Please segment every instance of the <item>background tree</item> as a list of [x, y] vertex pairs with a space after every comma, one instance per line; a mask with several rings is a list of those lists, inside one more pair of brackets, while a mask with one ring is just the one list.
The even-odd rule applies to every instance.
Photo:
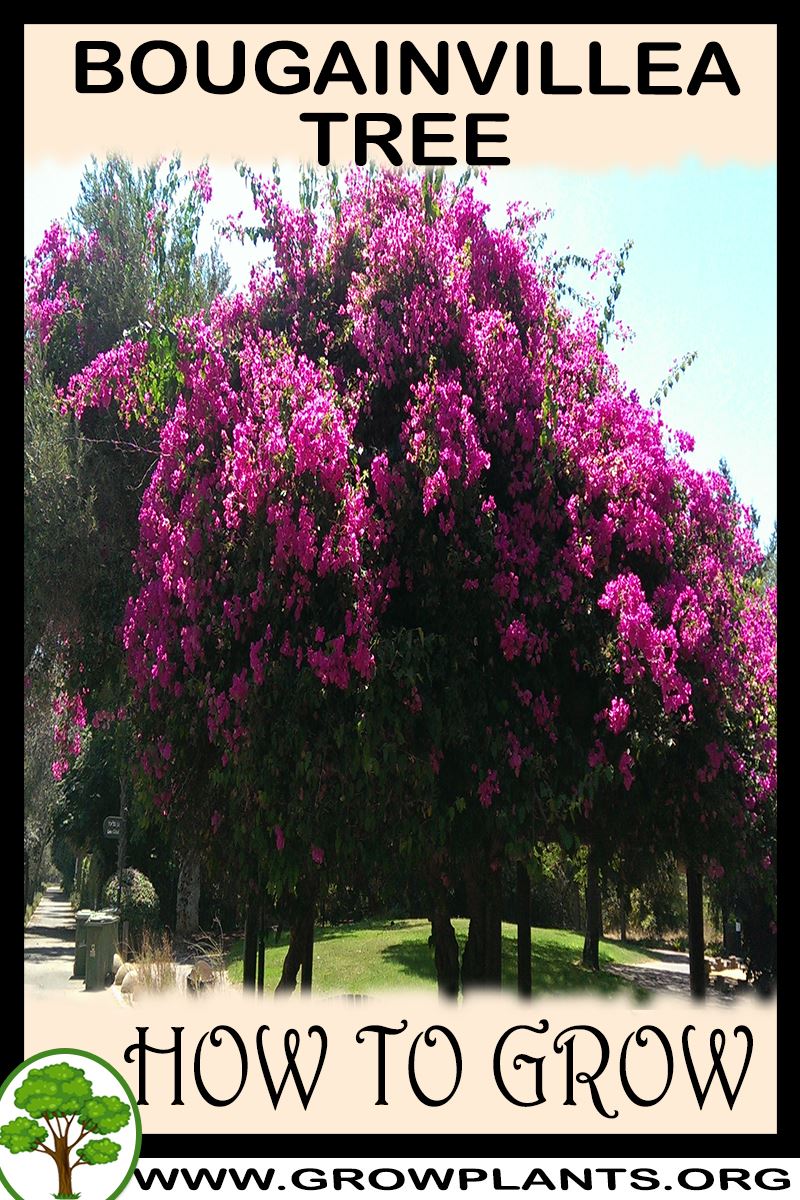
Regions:
[[[142, 490], [158, 453], [158, 430], [175, 394], [174, 327], [180, 315], [211, 303], [227, 286], [228, 273], [215, 248], [207, 255], [197, 254], [198, 227], [211, 190], [207, 168], [187, 174], [176, 158], [137, 170], [117, 155], [86, 169], [78, 200], [65, 225], [53, 224], [27, 267], [26, 294], [25, 489], [26, 668], [34, 686], [57, 663], [65, 691], [62, 728], [70, 717], [69, 736], [56, 764], [59, 776], [88, 744], [85, 697], [89, 690], [94, 718], [106, 726], [124, 716], [126, 687], [118, 630], [129, 586], [130, 554], [135, 544]], [[109, 747], [116, 760], [116, 782], [105, 796], [105, 813], [119, 808], [120, 792], [127, 793], [130, 748], [122, 731]], [[106, 389], [85, 418], [66, 402], [95, 363]], [[141, 388], [131, 408], [122, 413], [112, 401], [119, 376], [130, 358], [141, 364]], [[101, 834], [92, 830], [92, 842], [102, 854]]]
[[59, 787], [52, 774], [54, 720], [49, 695], [41, 689], [34, 693], [29, 688], [26, 693], [25, 705], [24, 756], [24, 908], [31, 904], [42, 883], [43, 869], [47, 860], [47, 851], [52, 839], [59, 798]]
[[772, 588], [777, 588], [777, 570], [778, 548], [777, 521], [775, 522], [766, 547], [762, 574], [763, 580], [765, 585]]

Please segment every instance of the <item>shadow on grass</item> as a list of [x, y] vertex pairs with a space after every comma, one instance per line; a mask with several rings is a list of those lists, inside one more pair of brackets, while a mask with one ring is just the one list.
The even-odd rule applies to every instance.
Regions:
[[383, 960], [397, 967], [402, 974], [422, 982], [436, 983], [436, 973], [433, 952], [426, 941], [409, 938], [383, 947], [380, 951], [380, 955]]
[[[613, 961], [609, 953], [601, 953], [601, 972], [593, 972], [584, 968], [577, 959], [574, 946], [534, 942], [532, 954], [532, 980], [534, 993], [588, 990], [608, 994], [631, 990], [631, 984], [625, 979], [602, 969]], [[426, 941], [409, 938], [384, 947], [380, 952], [383, 959], [392, 963], [405, 975], [420, 981], [436, 983], [436, 974], [432, 951]], [[516, 941], [514, 935], [504, 935], [502, 939], [502, 986], [504, 990], [516, 990]], [[641, 999], [646, 995], [645, 989], [634, 985], [634, 990]], [[463, 951], [464, 937], [458, 937], [459, 947]]]

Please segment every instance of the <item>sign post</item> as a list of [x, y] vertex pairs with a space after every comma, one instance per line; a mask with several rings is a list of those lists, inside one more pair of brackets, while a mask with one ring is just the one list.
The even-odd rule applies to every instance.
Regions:
[[120, 815], [116, 818], [107, 818], [107, 821], [116, 821], [116, 833], [111, 833], [107, 836], [118, 836], [118, 870], [117, 907], [121, 914], [122, 900], [123, 872], [124, 872], [127, 846], [127, 816], [128, 802], [127, 781], [123, 775], [120, 780]]

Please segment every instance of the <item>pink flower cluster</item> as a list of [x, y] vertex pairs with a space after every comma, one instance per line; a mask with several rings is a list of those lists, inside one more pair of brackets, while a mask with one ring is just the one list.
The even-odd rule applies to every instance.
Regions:
[[79, 756], [82, 748], [82, 731], [87, 727], [86, 688], [74, 693], [62, 692], [56, 695], [53, 701], [54, 725], [54, 740], [56, 748], [56, 757], [52, 764], [52, 775], [58, 781], [62, 780], [69, 770], [71, 762]]
[[[229, 349], [224, 332], [198, 318], [185, 329], [182, 342], [184, 389], [161, 435], [161, 456], [146, 491], [140, 515], [141, 541], [135, 564], [144, 584], [129, 604], [122, 633], [134, 682], [154, 712], [174, 709], [183, 698], [206, 715], [207, 740], [221, 745], [227, 759], [238, 751], [271, 669], [284, 657], [310, 669], [322, 685], [346, 689], [353, 678], [368, 680], [374, 665], [370, 642], [383, 587], [364, 570], [364, 549], [376, 535], [366, 493], [366, 478], [350, 460], [354, 413], [320, 368], [268, 332], [249, 327], [237, 349], [238, 388], [229, 382]], [[321, 609], [321, 594], [337, 598], [333, 609]]]
[[97, 248], [98, 240], [96, 232], [84, 237], [71, 235], [63, 224], [55, 221], [48, 229], [27, 266], [25, 283], [26, 305], [26, 329], [36, 336], [42, 345], [48, 345], [57, 321], [66, 314], [73, 313], [79, 319], [83, 311], [82, 301], [70, 291], [72, 268], [81, 261], [90, 261]]
[[140, 398], [137, 382], [137, 377], [147, 358], [148, 342], [134, 342], [128, 339], [117, 346], [100, 354], [79, 373], [73, 376], [65, 389], [57, 389], [62, 414], [72, 413], [80, 420], [87, 408], [112, 409], [126, 427], [141, 416], [140, 399], [146, 404], [150, 397]]

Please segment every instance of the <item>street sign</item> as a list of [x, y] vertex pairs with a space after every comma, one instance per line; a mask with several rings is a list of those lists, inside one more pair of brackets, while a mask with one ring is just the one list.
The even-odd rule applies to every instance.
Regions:
[[115, 815], [105, 817], [103, 824], [103, 830], [104, 836], [111, 838], [119, 838], [122, 827], [122, 817]]

